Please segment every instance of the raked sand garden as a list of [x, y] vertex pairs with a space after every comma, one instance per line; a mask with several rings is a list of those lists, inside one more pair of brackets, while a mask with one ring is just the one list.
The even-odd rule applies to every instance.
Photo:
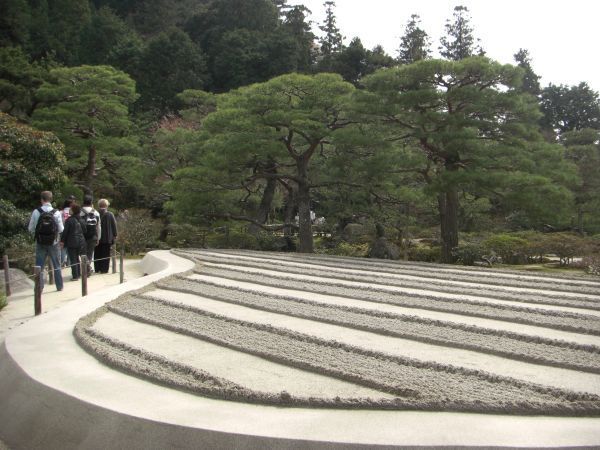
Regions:
[[285, 406], [475, 412], [480, 413], [562, 416], [600, 416], [600, 282], [590, 279], [562, 278], [450, 267], [326, 257], [201, 250], [176, 252], [197, 264], [191, 273], [169, 277], [141, 290], [123, 296], [81, 319], [74, 330], [79, 343], [104, 363], [140, 377], [205, 396], [227, 400]]
[[[196, 399], [214, 407], [215, 416], [239, 413], [264, 417], [264, 424], [228, 425], [226, 432], [295, 439], [313, 445], [319, 442], [401, 445], [527, 446], [544, 447], [600, 445], [600, 281], [593, 278], [553, 276], [477, 268], [307, 255], [205, 250], [180, 250], [173, 253], [192, 262], [192, 270], [160, 278], [143, 287], [124, 293], [73, 320], [72, 336], [87, 355], [109, 370], [185, 396], [189, 411]], [[335, 432], [328, 433], [329, 421], [334, 424]]]

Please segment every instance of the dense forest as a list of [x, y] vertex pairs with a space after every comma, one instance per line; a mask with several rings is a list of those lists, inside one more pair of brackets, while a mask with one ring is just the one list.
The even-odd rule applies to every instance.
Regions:
[[[406, 14], [396, 55], [388, 55], [380, 45], [367, 50], [358, 36], [346, 41], [336, 22], [335, 1], [324, 1], [324, 23], [311, 24], [307, 7], [276, 0], [0, 0], [0, 252], [17, 255], [32, 244], [23, 227], [42, 190], [53, 190], [58, 207], [68, 194], [109, 198], [115, 211], [128, 218], [121, 240], [131, 251], [160, 246], [212, 246], [327, 253], [471, 264], [479, 260], [519, 263], [537, 260], [552, 252], [566, 265], [575, 256], [585, 256], [583, 264], [598, 269], [600, 239], [600, 97], [586, 84], [541, 86], [532, 55], [525, 49], [514, 49], [514, 64], [501, 64], [488, 58], [464, 5], [449, 10], [443, 38], [434, 44], [417, 15]], [[434, 45], [441, 57], [433, 58]]]

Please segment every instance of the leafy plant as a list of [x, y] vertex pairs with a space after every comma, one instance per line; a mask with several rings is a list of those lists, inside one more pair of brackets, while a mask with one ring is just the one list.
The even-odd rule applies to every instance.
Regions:
[[133, 255], [137, 255], [148, 247], [156, 246], [159, 236], [161, 225], [159, 221], [152, 218], [150, 211], [141, 209], [131, 209], [119, 214], [118, 219], [119, 234], [118, 241], [124, 246], [125, 251]]

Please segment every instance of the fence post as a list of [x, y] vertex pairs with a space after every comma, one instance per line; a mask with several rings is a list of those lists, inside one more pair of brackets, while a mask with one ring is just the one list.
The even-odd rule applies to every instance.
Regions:
[[54, 279], [54, 272], [52, 262], [50, 257], [48, 255], [47, 259], [48, 277], [48, 283], [49, 285], [53, 285], [55, 280]]
[[3, 265], [4, 271], [5, 287], [6, 297], [12, 296], [11, 295], [10, 281], [10, 277], [9, 270], [10, 270], [8, 257], [7, 255], [3, 255]]
[[41, 301], [42, 289], [41, 285], [42, 267], [40, 266], [34, 266], [34, 283], [35, 281], [34, 290], [34, 313], [36, 316], [41, 314], [42, 310], [42, 305]]
[[82, 255], [80, 256], [81, 262], [80, 264], [81, 268], [81, 274], [82, 292], [82, 296], [87, 296], [87, 291], [88, 291], [87, 287], [88, 269], [88, 260], [86, 255]]
[[113, 274], [116, 273], [117, 269], [116, 268], [116, 245], [112, 244], [110, 248], [111, 257], [112, 267], [112, 272]]
[[119, 255], [120, 279], [120, 283], [121, 285], [124, 281], [124, 246], [122, 246], [121, 249], [121, 251]]

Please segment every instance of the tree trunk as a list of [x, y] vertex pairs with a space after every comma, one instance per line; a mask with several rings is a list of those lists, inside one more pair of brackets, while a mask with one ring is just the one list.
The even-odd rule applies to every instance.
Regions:
[[[267, 183], [264, 189], [260, 204], [255, 218], [256, 222], [264, 225], [267, 221], [269, 212], [271, 211], [273, 201], [276, 189], [277, 181], [275, 178], [268, 178]], [[249, 227], [249, 233], [256, 235], [261, 231], [261, 227], [256, 224], [252, 223]]]
[[85, 193], [89, 195], [93, 195], [93, 188], [94, 180], [96, 176], [96, 164], [97, 150], [95, 145], [90, 145], [88, 149], [88, 163], [86, 169], [86, 175], [85, 179], [86, 185], [84, 188]]
[[[287, 192], [287, 196], [284, 202], [285, 206], [284, 213], [284, 224], [292, 224], [294, 223], [296, 204], [296, 197], [294, 188], [290, 186], [286, 186]], [[290, 225], [286, 225], [284, 228], [284, 236], [289, 237], [293, 236], [293, 227]]]
[[438, 204], [440, 219], [442, 247], [441, 257], [443, 263], [451, 263], [455, 262], [455, 258], [452, 253], [453, 249], [458, 246], [458, 219], [459, 203], [458, 192], [452, 188], [448, 188], [445, 192], [438, 194]]
[[310, 213], [310, 191], [307, 173], [307, 163], [302, 159], [297, 162], [297, 168], [300, 181], [298, 184], [297, 200], [298, 204], [299, 228], [299, 241], [298, 252], [303, 253], [313, 253], [314, 250], [313, 245], [312, 227]]

